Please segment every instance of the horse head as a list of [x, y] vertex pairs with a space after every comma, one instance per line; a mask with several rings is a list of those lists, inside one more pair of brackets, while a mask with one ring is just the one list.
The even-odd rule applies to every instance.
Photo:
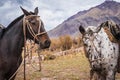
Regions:
[[49, 47], [51, 42], [47, 33], [44, 27], [44, 25], [41, 19], [40, 20], [40, 16], [38, 16], [38, 7], [35, 8], [34, 12], [29, 12], [21, 7], [22, 10], [24, 14], [23, 23], [23, 29], [25, 34], [23, 35], [27, 37], [25, 38], [31, 39], [35, 41], [35, 43], [39, 44], [41, 49], [48, 48]]
[[90, 63], [92, 68], [96, 69], [100, 69], [99, 65], [100, 67], [100, 65], [96, 63], [100, 60], [96, 61], [95, 60], [100, 57], [99, 56], [98, 54], [100, 54], [99, 46], [101, 41], [99, 40], [100, 38], [98, 35], [98, 33], [101, 29], [101, 27], [98, 27], [90, 26], [85, 29], [81, 26], [79, 27], [79, 31], [80, 31], [82, 35], [82, 39], [84, 47], [85, 54], [88, 59]]

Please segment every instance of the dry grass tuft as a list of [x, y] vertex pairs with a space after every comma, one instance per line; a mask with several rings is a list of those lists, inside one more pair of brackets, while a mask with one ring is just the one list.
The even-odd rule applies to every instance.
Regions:
[[[33, 69], [28, 63], [27, 66], [27, 80], [89, 80], [89, 73], [90, 67], [89, 69], [89, 64], [86, 58], [83, 54], [79, 53], [77, 54], [72, 55], [74, 54], [72, 54], [64, 56], [58, 57], [56, 59], [52, 60], [47, 60], [42, 62], [42, 71], [40, 72], [34, 70], [36, 69]], [[18, 73], [16, 79], [14, 80], [23, 80], [23, 69], [21, 69]], [[118, 74], [117, 73], [116, 80], [120, 80], [120, 75]], [[35, 62], [34, 65], [38, 66], [37, 62], [36, 64]]]

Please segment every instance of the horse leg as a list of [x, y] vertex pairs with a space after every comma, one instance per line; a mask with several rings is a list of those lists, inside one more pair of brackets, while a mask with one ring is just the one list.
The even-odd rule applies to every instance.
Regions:
[[101, 72], [94, 71], [93, 76], [93, 80], [106, 80], [106, 79], [105, 75], [102, 75]]
[[119, 52], [118, 57], [117, 68], [117, 72], [120, 73], [120, 41], [119, 44]]
[[[120, 55], [118, 56], [117, 72], [120, 73]], [[120, 53], [119, 53], [120, 54]]]
[[90, 71], [90, 80], [92, 80], [93, 79], [94, 71], [92, 68]]
[[100, 76], [96, 71], [92, 71], [91, 73], [91, 77], [90, 80], [102, 80], [98, 77]]
[[106, 80], [115, 80], [115, 73], [117, 73], [111, 70], [109, 71], [108, 72], [106, 78]]
[[42, 62], [41, 58], [40, 53], [38, 53], [38, 57], [39, 63], [39, 71], [41, 71], [41, 60]]

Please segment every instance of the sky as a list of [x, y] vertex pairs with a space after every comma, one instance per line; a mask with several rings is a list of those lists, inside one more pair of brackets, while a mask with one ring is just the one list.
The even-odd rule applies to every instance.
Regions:
[[[45, 29], [48, 31], [54, 28], [60, 24], [65, 20], [71, 16], [79, 12], [79, 11], [88, 10], [90, 8], [100, 4], [104, 2], [106, 0], [1, 0], [0, 3], [0, 24], [4, 25], [6, 27], [16, 18], [23, 14], [21, 8], [20, 10], [20, 6], [21, 6], [25, 9], [29, 11], [35, 11], [33, 10], [37, 7], [39, 8], [39, 12], [38, 16], [39, 14], [41, 19], [44, 23], [45, 27]], [[119, 2], [120, 2], [120, 0], [113, 0]]]

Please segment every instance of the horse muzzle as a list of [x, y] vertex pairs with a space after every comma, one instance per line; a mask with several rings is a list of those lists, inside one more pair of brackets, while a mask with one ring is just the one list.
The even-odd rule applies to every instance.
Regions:
[[92, 64], [91, 67], [94, 71], [100, 71], [101, 69], [101, 65], [99, 64]]
[[40, 43], [40, 47], [41, 49], [45, 49], [50, 47], [51, 41], [49, 40], [45, 40], [44, 43]]

